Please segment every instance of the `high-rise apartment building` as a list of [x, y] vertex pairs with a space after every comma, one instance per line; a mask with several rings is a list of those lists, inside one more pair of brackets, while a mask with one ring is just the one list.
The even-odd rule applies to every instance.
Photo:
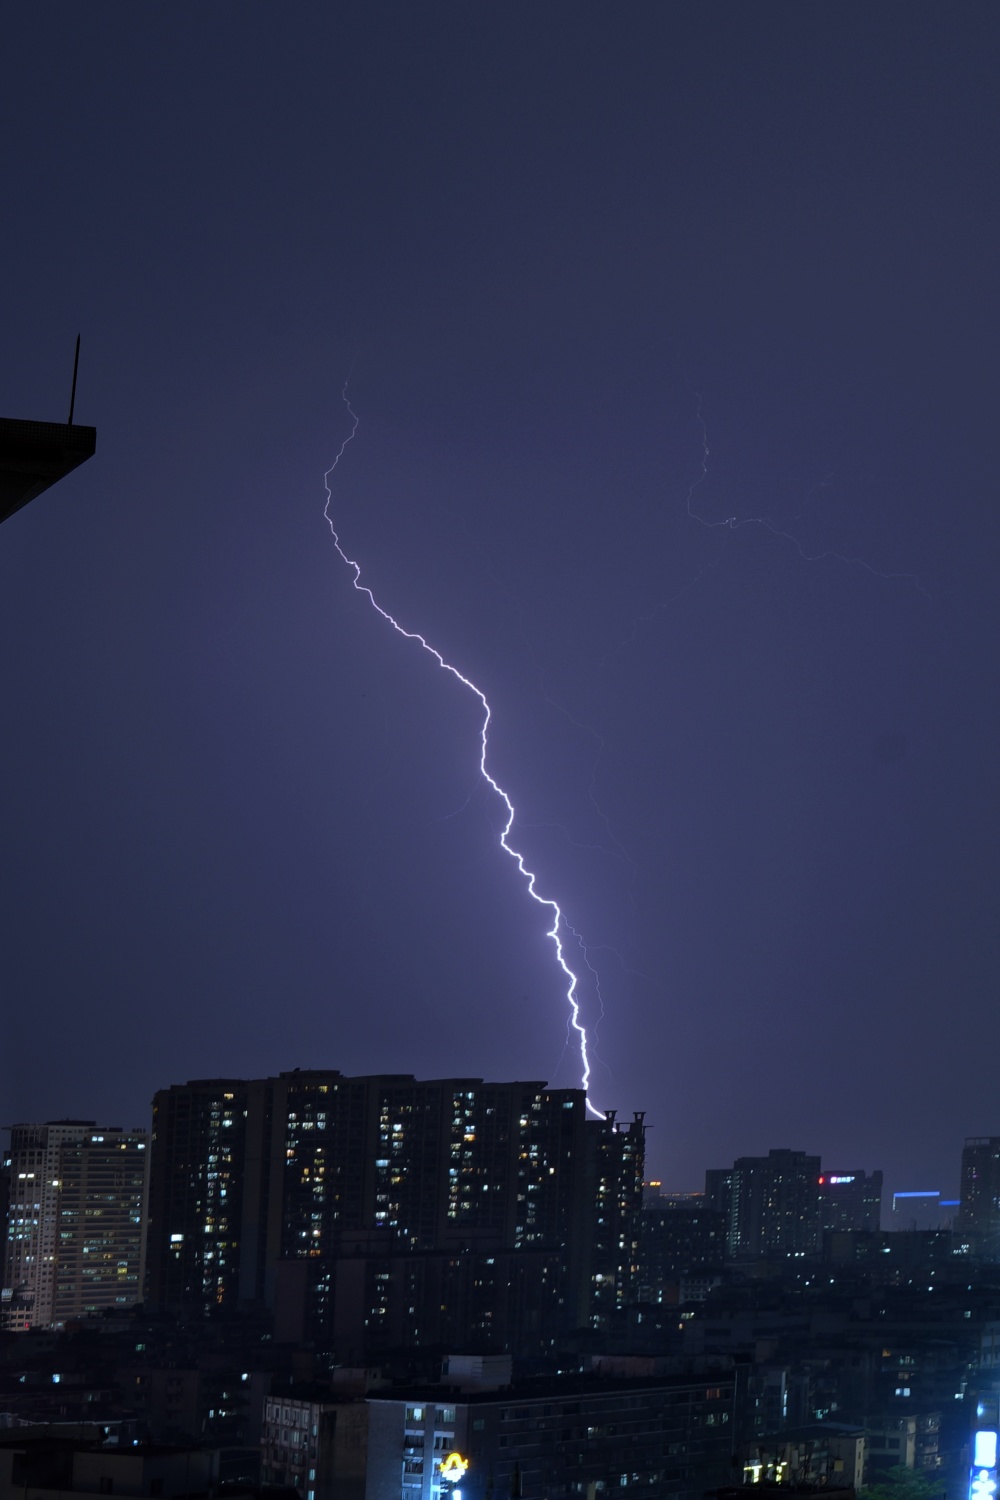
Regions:
[[868, 1174], [858, 1169], [850, 1170], [841, 1169], [822, 1172], [819, 1177], [820, 1229], [822, 1233], [841, 1231], [878, 1231], [881, 1227], [881, 1207], [883, 1183], [883, 1175], [880, 1170]]
[[267, 1082], [212, 1078], [157, 1092], [154, 1100], [150, 1181], [147, 1295], [153, 1306], [203, 1308], [264, 1300], [263, 1238], [266, 1233], [266, 1208], [261, 1199], [269, 1171], [271, 1085]]
[[94, 1121], [63, 1121], [11, 1127], [10, 1194], [3, 1287], [0, 1293], [0, 1327], [14, 1331], [64, 1325], [68, 1319], [139, 1302], [143, 1294], [148, 1143], [146, 1132], [99, 1126]]
[[267, 1080], [203, 1080], [162, 1090], [154, 1101], [149, 1271], [149, 1301], [159, 1307], [266, 1302], [289, 1337], [309, 1337], [353, 1360], [399, 1344], [450, 1342], [546, 1343], [546, 1329], [601, 1327], [629, 1298], [634, 1267], [643, 1170], [643, 1126], [639, 1116], [623, 1129], [614, 1118], [589, 1120], [582, 1090], [551, 1090], [539, 1082], [490, 1083], [479, 1079], [418, 1080], [408, 1074], [347, 1077], [334, 1070], [297, 1070]]
[[977, 1235], [982, 1253], [991, 1258], [1000, 1258], [1000, 1137], [976, 1137], [966, 1139], [962, 1153], [961, 1170], [960, 1205], [958, 1223], [961, 1231]]
[[728, 1256], [735, 1258], [753, 1258], [771, 1255], [805, 1255], [815, 1253], [818, 1247], [820, 1218], [819, 1201], [820, 1158], [798, 1151], [779, 1149], [770, 1151], [767, 1157], [738, 1158], [731, 1169], [710, 1169], [706, 1174], [705, 1205], [725, 1215]]

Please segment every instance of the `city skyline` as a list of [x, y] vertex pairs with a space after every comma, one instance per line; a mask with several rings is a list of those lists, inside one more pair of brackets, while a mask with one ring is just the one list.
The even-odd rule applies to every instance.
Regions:
[[12, 17], [8, 190], [13, 222], [0, 417], [60, 420], [75, 334], [83, 332], [76, 419], [101, 431], [95, 457], [5, 521], [0, 542], [4, 696], [3, 989], [11, 1016], [0, 1090], [5, 1121], [69, 1115], [139, 1121], [170, 1079], [273, 1073], [319, 1062], [344, 1071], [580, 1081], [546, 924], [498, 846], [504, 817], [478, 775], [480, 704], [358, 599], [324, 521], [324, 478], [350, 430], [344, 379], [361, 426], [330, 479], [336, 532], [384, 607], [481, 687], [492, 709], [490, 765], [518, 808], [519, 849], [582, 939], [580, 1002], [592, 1044], [594, 1106], [646, 1112], [649, 1173], [689, 1190], [716, 1164], [785, 1147], [884, 1172], [887, 1192], [937, 1188], [954, 1199], [964, 1139], [995, 1133], [994, 1105], [969, 1086], [974, 1057], [996, 1045], [998, 836], [990, 690], [997, 668], [996, 360], [995, 12], [774, 6], [471, 11], [447, 4], [352, 14], [223, 3], [200, 15], [110, 7], [93, 18], [64, 3]]
[[784, 1147], [705, 1171], [704, 1193], [673, 1192], [645, 1176], [645, 1119], [592, 1118], [582, 1089], [550, 1090], [539, 1080], [421, 1079], [405, 1074], [356, 1076], [311, 1067], [255, 1079], [213, 1078], [172, 1085], [156, 1092], [150, 1131], [70, 1119], [16, 1124], [0, 1183], [6, 1238], [0, 1331], [71, 1328], [77, 1321], [142, 1306], [148, 1316], [256, 1318], [265, 1308], [279, 1345], [321, 1347], [347, 1365], [363, 1365], [402, 1348], [489, 1346], [529, 1359], [581, 1334], [614, 1340], [630, 1310], [677, 1305], [743, 1284], [750, 1264], [776, 1280], [834, 1286], [833, 1269], [879, 1262], [876, 1280], [925, 1263], [917, 1285], [951, 1265], [945, 1281], [970, 1274], [987, 1287], [997, 1258], [998, 1137], [965, 1140], [960, 1201], [944, 1202], [939, 1192], [902, 1191], [884, 1205], [882, 1172], [824, 1166], [820, 1157]]
[[[895, 1221], [895, 1199], [940, 1199], [941, 1208], [957, 1208], [959, 1187], [948, 1186], [953, 1181], [960, 1186], [967, 1173], [970, 1147], [979, 1144], [993, 1148], [1000, 1137], [965, 1137], [957, 1145], [952, 1171], [943, 1186], [929, 1187], [925, 1172], [922, 1188], [900, 1187], [888, 1181], [878, 1189], [882, 1204], [883, 1228], [901, 1228]], [[280, 1073], [282, 1080], [313, 1076], [341, 1077], [347, 1082], [376, 1078], [404, 1080], [428, 1087], [471, 1082], [480, 1088], [525, 1089], [585, 1096], [584, 1091], [572, 1086], [561, 1090], [543, 1080], [504, 1080], [483, 1076], [439, 1074], [433, 1077], [419, 1077], [411, 1073], [359, 1075], [346, 1074], [337, 1068], [314, 1066], [304, 1068], [298, 1066]], [[778, 1157], [789, 1154], [817, 1161], [818, 1185], [856, 1183], [861, 1187], [874, 1180], [880, 1185], [885, 1176], [872, 1151], [866, 1154], [862, 1163], [846, 1164], [841, 1158], [828, 1156], [820, 1143], [811, 1155], [795, 1146], [768, 1144], [764, 1154]], [[129, 1129], [144, 1132], [155, 1120], [157, 1099], [176, 1091], [260, 1086], [262, 1080], [244, 1076], [221, 1074], [210, 1076], [193, 1076], [157, 1087], [146, 1115]], [[706, 1180], [730, 1171], [707, 1159], [695, 1170], [690, 1181], [664, 1180], [649, 1163], [647, 1150], [647, 1169], [644, 1181], [665, 1199], [698, 1197], [706, 1194]], [[0, 1136], [10, 1137], [12, 1130], [57, 1126], [95, 1125], [100, 1108], [94, 1118], [79, 1120], [65, 1115], [45, 1120], [15, 1120], [0, 1129]], [[628, 1120], [629, 1110], [609, 1106], [611, 1119]], [[750, 1153], [735, 1156], [735, 1162], [754, 1159]], [[121, 1131], [126, 1127], [117, 1124], [102, 1128]], [[829, 1174], [850, 1172], [850, 1176], [833, 1176]], [[631, 1111], [645, 1118], [646, 1111]]]

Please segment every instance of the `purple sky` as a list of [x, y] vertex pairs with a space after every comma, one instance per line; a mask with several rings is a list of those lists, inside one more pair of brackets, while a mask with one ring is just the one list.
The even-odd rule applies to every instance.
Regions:
[[[381, 603], [481, 685], [495, 709], [491, 766], [522, 814], [519, 846], [590, 945], [604, 995], [592, 1095], [599, 1106], [647, 1110], [650, 1168], [676, 1188], [700, 1186], [704, 1168], [779, 1145], [820, 1152], [827, 1166], [885, 1168], [888, 1188], [955, 1188], [963, 1136], [1000, 1132], [1000, 1110], [979, 1074], [998, 1046], [997, 613], [997, 9], [988, 5], [642, 4], [143, 4], [18, 6], [6, 23], [5, 296], [0, 415], [64, 419], [75, 333], [84, 335], [77, 418], [98, 425], [98, 457], [0, 531], [2, 670], [3, 1121], [78, 1114], [140, 1124], [154, 1088], [194, 1076], [312, 1066], [579, 1081], [545, 926], [497, 844], [501, 810], [477, 782], [478, 705], [354, 595], [323, 519], [323, 475], [350, 427], [339, 393], [346, 373], [361, 426], [335, 475], [333, 515]], [[600, 1007], [591, 981], [580, 992], [590, 1023]]]

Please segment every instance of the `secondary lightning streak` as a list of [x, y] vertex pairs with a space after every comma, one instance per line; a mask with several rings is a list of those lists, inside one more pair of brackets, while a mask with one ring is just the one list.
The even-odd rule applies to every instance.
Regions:
[[[581, 1020], [580, 1005], [577, 997], [578, 977], [567, 963], [562, 933], [564, 928], [572, 932], [557, 902], [539, 894], [536, 888], [537, 876], [526, 866], [523, 855], [508, 842], [515, 819], [515, 807], [508, 794], [492, 775], [487, 767], [488, 735], [492, 712], [486, 696], [478, 686], [451, 664], [419, 633], [407, 630], [377, 602], [371, 589], [361, 582], [361, 566], [344, 551], [329, 511], [333, 498], [329, 480], [348, 445], [358, 431], [359, 419], [348, 399], [345, 385], [342, 398], [352, 422], [351, 431], [344, 440], [332, 464], [323, 477], [327, 497], [323, 515], [328, 524], [339, 556], [353, 571], [353, 588], [366, 596], [374, 609], [393, 629], [407, 640], [414, 641], [435, 660], [440, 668], [454, 677], [479, 700], [483, 710], [483, 720], [480, 735], [479, 773], [506, 808], [506, 822], [500, 837], [501, 847], [515, 862], [533, 900], [552, 914], [552, 925], [546, 934], [553, 944], [558, 965], [567, 981], [566, 998], [570, 1014], [570, 1027], [577, 1033], [582, 1070], [581, 1084], [584, 1092], [588, 1092], [591, 1073], [587, 1032]], [[587, 1098], [587, 1108], [598, 1118], [606, 1118]]]
[[[883, 572], [862, 556], [853, 557], [829, 548], [816, 553], [809, 553], [795, 534], [783, 529], [765, 515], [745, 517], [730, 516], [712, 520], [695, 509], [695, 494], [708, 479], [710, 450], [707, 425], [702, 412], [702, 396], [684, 376], [685, 385], [695, 400], [695, 418], [701, 430], [701, 457], [697, 474], [687, 491], [685, 505], [688, 517], [707, 530], [721, 529], [736, 532], [746, 527], [759, 527], [770, 533], [777, 543], [790, 542], [801, 559], [808, 563], [818, 563], [829, 559], [851, 567], [860, 567], [882, 582], [901, 581], [909, 583], [928, 601], [933, 597], [917, 574], [910, 572]], [[719, 565], [717, 561], [707, 563], [667, 598], [659, 602], [646, 612], [633, 617], [628, 633], [597, 660], [596, 666], [602, 670], [611, 658], [636, 640], [640, 627], [647, 626], [661, 613], [694, 588], [705, 576]], [[810, 488], [796, 517], [800, 516], [816, 492], [829, 484], [830, 480], [823, 480]]]
[[[697, 512], [692, 503], [696, 491], [708, 477], [709, 446], [707, 425], [702, 414], [702, 396], [684, 379], [696, 400], [696, 418], [702, 433], [702, 454], [699, 474], [688, 489], [686, 507], [688, 516], [707, 529], [725, 528], [735, 532], [746, 526], [759, 526], [770, 532], [776, 539], [790, 542], [804, 561], [811, 563], [832, 559], [848, 566], [861, 567], [878, 579], [884, 581], [902, 580], [911, 583], [928, 601], [932, 597], [918, 575], [910, 572], [882, 572], [862, 557], [851, 557], [829, 548], [815, 554], [807, 552], [797, 537], [762, 515], [743, 518], [733, 516], [710, 520]], [[810, 490], [803, 503], [803, 510], [817, 489], [823, 486], [818, 484]]]

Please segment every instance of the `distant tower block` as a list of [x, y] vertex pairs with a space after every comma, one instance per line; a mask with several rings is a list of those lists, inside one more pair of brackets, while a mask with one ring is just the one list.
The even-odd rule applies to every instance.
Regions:
[[5, 520], [40, 494], [94, 455], [96, 445], [96, 429], [89, 426], [0, 418], [0, 521]]

